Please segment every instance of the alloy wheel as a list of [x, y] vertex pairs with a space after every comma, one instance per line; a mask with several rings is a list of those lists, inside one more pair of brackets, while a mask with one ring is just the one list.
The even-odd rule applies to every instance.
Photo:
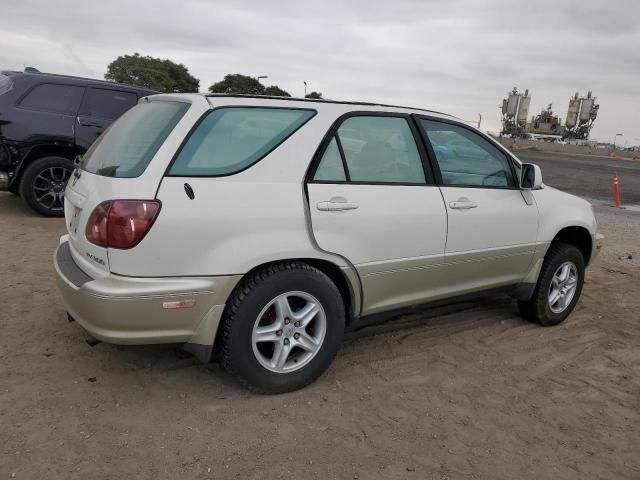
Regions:
[[43, 170], [35, 177], [32, 187], [37, 202], [45, 208], [54, 211], [62, 211], [64, 207], [64, 193], [67, 182], [71, 174], [70, 170], [64, 167], [54, 166]]
[[554, 274], [549, 290], [548, 299], [549, 306], [552, 312], [557, 314], [563, 312], [570, 304], [575, 294], [578, 282], [578, 272], [577, 268], [573, 262], [567, 261], [560, 265]]
[[325, 312], [319, 301], [308, 293], [297, 291], [292, 291], [280, 295], [273, 299], [263, 308], [255, 322], [252, 333], [252, 345], [254, 354], [259, 363], [266, 369], [275, 373], [289, 373], [300, 369], [312, 360], [322, 347], [327, 327], [327, 321]]

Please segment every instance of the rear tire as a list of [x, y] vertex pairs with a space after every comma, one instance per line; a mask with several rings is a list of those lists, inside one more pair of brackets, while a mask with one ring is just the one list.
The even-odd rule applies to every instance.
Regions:
[[574, 246], [563, 243], [556, 243], [551, 245], [545, 259], [531, 300], [518, 302], [519, 311], [525, 319], [537, 322], [544, 326], [551, 326], [559, 324], [567, 318], [575, 307], [580, 297], [584, 281], [585, 271], [584, 259], [581, 252]]
[[311, 383], [327, 370], [340, 346], [345, 326], [345, 310], [341, 294], [333, 282], [321, 271], [309, 265], [298, 262], [288, 262], [263, 268], [242, 281], [228, 301], [221, 327], [221, 364], [226, 371], [235, 376], [245, 388], [262, 393], [283, 393], [301, 388]]
[[19, 192], [23, 200], [36, 212], [44, 216], [55, 217], [64, 216], [64, 193], [66, 184], [74, 169], [74, 165], [72, 161], [66, 158], [54, 156], [48, 156], [36, 160], [27, 166], [20, 180]]

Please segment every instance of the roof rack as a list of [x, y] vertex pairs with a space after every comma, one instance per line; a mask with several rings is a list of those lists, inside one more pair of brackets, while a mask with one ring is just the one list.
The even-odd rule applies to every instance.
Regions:
[[206, 97], [232, 97], [245, 98], [268, 99], [292, 101], [298, 101], [318, 103], [326, 103], [352, 105], [372, 106], [398, 108], [421, 111], [426, 112], [453, 117], [452, 115], [446, 113], [420, 108], [410, 107], [369, 102], [343, 101], [324, 99], [315, 99], [307, 98], [289, 97], [243, 94], [219, 94], [205, 94]]
[[77, 80], [85, 81], [107, 86], [118, 86], [141, 90], [153, 91], [152, 89], [145, 87], [114, 82], [108, 80], [96, 79], [71, 75], [51, 73], [39, 71], [29, 71], [7, 70], [2, 72], [16, 75], [21, 74], [46, 77], [48, 76], [62, 79]]

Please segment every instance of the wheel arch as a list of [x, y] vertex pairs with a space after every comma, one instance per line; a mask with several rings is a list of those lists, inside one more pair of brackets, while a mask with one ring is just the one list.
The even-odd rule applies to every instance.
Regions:
[[359, 278], [349, 279], [345, 271], [329, 260], [309, 258], [297, 260], [308, 264], [316, 268], [326, 274], [336, 286], [341, 294], [347, 315], [346, 324], [349, 325], [355, 316], [359, 315], [360, 303], [360, 289], [354, 288], [353, 282], [356, 281], [359, 283]]
[[70, 144], [48, 144], [40, 144], [32, 146], [23, 156], [15, 169], [15, 172], [11, 180], [10, 186], [19, 184], [23, 173], [30, 164], [37, 159], [52, 156], [56, 156], [69, 159], [70, 161], [74, 161], [75, 157], [79, 154], [83, 153], [83, 149]]
[[[360, 281], [355, 269], [341, 268], [335, 263], [325, 259], [300, 257], [302, 258], [286, 258], [265, 262], [257, 265], [243, 275], [227, 298], [231, 298], [242, 283], [244, 279], [249, 277], [259, 270], [278, 264], [293, 262], [301, 262], [316, 268], [328, 276], [338, 289], [341, 295], [347, 316], [346, 321], [346, 327], [359, 315], [361, 306], [361, 294]], [[221, 330], [219, 327], [215, 337], [213, 352], [220, 351]]]
[[[335, 263], [327, 259], [304, 257], [299, 258], [286, 258], [265, 262], [255, 266], [242, 277], [243, 279], [249, 277], [257, 271], [277, 264], [289, 262], [298, 262], [305, 263], [316, 268], [328, 276], [338, 289], [341, 295], [347, 314], [347, 325], [353, 317], [359, 315], [360, 303], [360, 297], [359, 278], [353, 278], [353, 274], [348, 273], [348, 270], [340, 267]], [[354, 285], [355, 281], [359, 284]]]
[[558, 231], [552, 240], [551, 245], [558, 243], [565, 243], [576, 247], [582, 254], [585, 261], [585, 266], [589, 264], [592, 252], [592, 244], [593, 242], [591, 234], [587, 228], [579, 226], [567, 226]]

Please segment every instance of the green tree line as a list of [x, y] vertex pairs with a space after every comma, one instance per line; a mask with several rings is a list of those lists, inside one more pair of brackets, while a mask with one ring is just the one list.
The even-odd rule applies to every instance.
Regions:
[[[198, 92], [200, 81], [190, 74], [186, 66], [179, 64], [167, 59], [156, 58], [149, 56], [141, 56], [138, 52], [131, 55], [123, 55], [118, 57], [108, 65], [105, 79], [110, 81], [149, 88], [164, 93]], [[228, 74], [221, 80], [208, 87], [210, 93], [260, 95], [290, 97], [290, 93], [275, 85], [265, 86], [256, 78], [238, 73]], [[319, 99], [323, 98], [321, 92], [312, 91], [305, 97]]]

